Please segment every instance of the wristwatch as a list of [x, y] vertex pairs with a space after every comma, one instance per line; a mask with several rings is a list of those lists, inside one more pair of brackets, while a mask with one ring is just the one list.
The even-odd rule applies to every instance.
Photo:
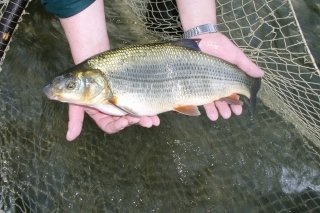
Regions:
[[217, 25], [211, 24], [211, 23], [209, 24], [201, 25], [194, 28], [190, 29], [185, 32], [184, 31], [183, 38], [186, 39], [191, 38], [198, 35], [209, 33], [214, 33], [219, 32]]

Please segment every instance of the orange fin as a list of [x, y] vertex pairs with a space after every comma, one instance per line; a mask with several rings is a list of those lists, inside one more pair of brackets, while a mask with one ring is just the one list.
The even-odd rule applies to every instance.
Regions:
[[201, 114], [199, 110], [198, 111], [198, 107], [194, 105], [179, 105], [174, 107], [174, 111], [176, 111], [183, 114], [191, 116], [199, 116]]
[[117, 97], [113, 95], [112, 98], [108, 99], [109, 102], [115, 105], [117, 105], [118, 101], [118, 98]]
[[131, 108], [124, 106], [119, 106], [118, 103], [118, 99], [117, 97], [113, 95], [112, 98], [108, 99], [109, 104], [110, 103], [121, 110], [135, 117], [141, 117], [135, 113]]
[[243, 103], [243, 102], [239, 100], [239, 95], [235, 94], [234, 94], [230, 95], [230, 96], [219, 99], [219, 101], [224, 101], [228, 103], [229, 104], [238, 105], [242, 105]]

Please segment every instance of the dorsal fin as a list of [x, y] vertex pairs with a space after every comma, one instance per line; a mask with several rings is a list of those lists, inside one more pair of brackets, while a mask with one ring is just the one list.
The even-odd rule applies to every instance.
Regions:
[[183, 40], [179, 40], [171, 42], [173, 45], [185, 47], [196, 51], [201, 51], [198, 45], [198, 43], [202, 40], [200, 39], [181, 39]]

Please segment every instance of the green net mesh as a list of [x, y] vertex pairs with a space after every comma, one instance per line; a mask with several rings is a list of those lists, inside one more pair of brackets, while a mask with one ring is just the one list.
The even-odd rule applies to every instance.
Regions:
[[[32, 1], [27, 9], [28, 15], [24, 15], [14, 35], [3, 64], [0, 78], [0, 212], [287, 212], [320, 212], [320, 202], [319, 123], [319, 71], [311, 54], [315, 45], [308, 47], [296, 18], [299, 8], [306, 14], [317, 14], [320, 5], [313, 3], [314, 11], [305, 10], [313, 1], [298, 2], [277, 0], [248, 1], [216, 1], [220, 30], [231, 39], [255, 62], [266, 71], [257, 108], [257, 115], [253, 120], [245, 106], [243, 115], [226, 120], [210, 121], [204, 115], [197, 118], [168, 113], [160, 115], [161, 123], [160, 127], [148, 129], [133, 126], [113, 135], [104, 134], [89, 118], [85, 120], [82, 134], [76, 141], [69, 143], [64, 139], [67, 126], [67, 105], [51, 101], [42, 95], [41, 88], [55, 75], [72, 66], [72, 62], [65, 38], [57, 19], [45, 11], [39, 1]], [[145, 43], [180, 38], [182, 32], [175, 4], [170, 1], [115, 1], [109, 0], [105, 2], [111, 46], [116, 47], [134, 43]], [[292, 3], [299, 7], [295, 13]]]

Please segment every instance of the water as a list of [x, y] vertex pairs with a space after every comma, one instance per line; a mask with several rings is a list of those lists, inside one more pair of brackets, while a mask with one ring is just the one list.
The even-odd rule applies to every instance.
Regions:
[[[171, 112], [160, 115], [161, 125], [150, 129], [134, 126], [112, 135], [104, 134], [87, 116], [80, 137], [73, 142], [66, 142], [65, 137], [67, 126], [67, 105], [49, 100], [42, 94], [41, 89], [53, 76], [71, 66], [71, 57], [65, 47], [66, 43], [57, 21], [50, 15], [46, 15], [37, 2], [32, 2], [29, 16], [25, 16], [11, 45], [0, 76], [0, 109], [1, 113], [0, 136], [0, 191], [0, 211], [15, 212], [180, 212], [317, 212], [320, 208], [320, 179], [319, 150], [292, 125], [286, 122], [272, 110], [258, 101], [256, 117], [251, 119], [247, 102], [244, 107], [244, 112], [240, 117], [234, 116], [228, 120], [219, 119], [216, 123], [209, 121], [202, 110], [202, 117], [189, 117]], [[121, 40], [113, 45], [124, 45]]]

